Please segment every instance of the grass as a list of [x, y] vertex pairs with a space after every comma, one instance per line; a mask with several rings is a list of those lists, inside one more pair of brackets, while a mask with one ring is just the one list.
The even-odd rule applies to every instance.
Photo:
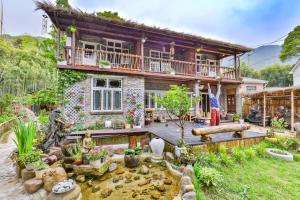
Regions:
[[206, 199], [226, 199], [230, 200], [241, 199], [278, 200], [285, 199], [294, 200], [299, 199], [300, 193], [300, 171], [299, 162], [288, 162], [270, 158], [255, 157], [253, 160], [235, 164], [230, 167], [225, 167], [220, 170], [223, 176], [223, 181], [222, 185], [214, 188], [204, 189], [204, 192]]

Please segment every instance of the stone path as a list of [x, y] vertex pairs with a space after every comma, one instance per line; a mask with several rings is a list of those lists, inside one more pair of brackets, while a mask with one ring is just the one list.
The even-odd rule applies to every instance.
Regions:
[[32, 197], [26, 193], [23, 186], [20, 179], [19, 181], [16, 175], [15, 168], [13, 165], [13, 162], [11, 161], [10, 156], [11, 152], [15, 149], [15, 145], [10, 141], [9, 143], [0, 144], [0, 199], [3, 200], [30, 200], [34, 198]]

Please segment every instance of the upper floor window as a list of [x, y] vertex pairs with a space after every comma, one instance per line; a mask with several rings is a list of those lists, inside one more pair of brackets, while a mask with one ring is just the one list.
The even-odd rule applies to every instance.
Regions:
[[257, 87], [255, 86], [246, 86], [246, 90], [249, 91], [256, 91], [257, 89]]
[[121, 79], [113, 78], [93, 78], [92, 81], [92, 111], [122, 111], [122, 81]]

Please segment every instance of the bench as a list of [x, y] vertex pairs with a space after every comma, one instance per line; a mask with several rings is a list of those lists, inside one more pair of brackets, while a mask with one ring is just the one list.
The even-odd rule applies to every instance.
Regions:
[[233, 137], [238, 138], [242, 138], [243, 136], [243, 131], [246, 130], [250, 129], [250, 125], [244, 124], [225, 124], [227, 125], [212, 126], [197, 128], [196, 128], [192, 130], [192, 134], [196, 136], [201, 136], [201, 141], [206, 142], [206, 141], [210, 141], [213, 139], [208, 135], [211, 134], [221, 133], [228, 132], [234, 132]]

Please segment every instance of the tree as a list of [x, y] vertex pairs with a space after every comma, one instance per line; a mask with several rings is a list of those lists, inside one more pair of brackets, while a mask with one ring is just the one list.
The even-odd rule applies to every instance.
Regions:
[[258, 71], [258, 77], [256, 78], [269, 81], [268, 86], [271, 87], [277, 86], [278, 87], [283, 87], [292, 85], [292, 77], [289, 73], [291, 70], [292, 66], [290, 65], [272, 64], [274, 65], [272, 65], [265, 67]]
[[72, 7], [70, 5], [68, 1], [69, 0], [56, 0], [56, 5], [61, 7], [64, 8], [68, 9]]
[[300, 26], [296, 26], [293, 31], [291, 31], [285, 39], [283, 45], [282, 44], [282, 49], [280, 54], [280, 58], [283, 62], [284, 61], [293, 56], [297, 56], [300, 52]]
[[256, 73], [255, 74], [255, 70], [252, 68], [247, 66], [246, 63], [242, 62], [240, 68], [241, 72], [241, 76], [244, 77], [249, 77], [254, 78]]
[[106, 18], [122, 21], [126, 21], [121, 17], [119, 16], [118, 12], [106, 11], [102, 11], [104, 12], [97, 12], [96, 15], [100, 17], [104, 17]]
[[162, 97], [156, 96], [154, 98], [158, 104], [165, 108], [167, 113], [171, 119], [172, 120], [174, 120], [174, 116], [179, 119], [178, 120], [178, 124], [175, 120], [175, 124], [181, 128], [181, 137], [183, 140], [184, 134], [185, 121], [184, 117], [189, 113], [191, 107], [195, 105], [199, 100], [199, 98], [195, 98], [191, 99], [188, 94], [189, 89], [187, 87], [183, 86], [171, 85], [170, 88]]

